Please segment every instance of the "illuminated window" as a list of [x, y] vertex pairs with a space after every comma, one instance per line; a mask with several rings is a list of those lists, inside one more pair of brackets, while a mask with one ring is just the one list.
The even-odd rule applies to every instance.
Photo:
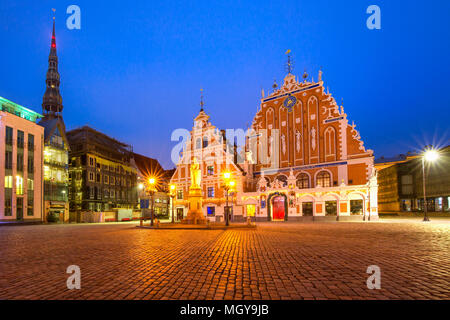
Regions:
[[210, 176], [214, 175], [214, 166], [208, 166], [207, 169], [207, 175]]
[[248, 205], [246, 206], [247, 212], [247, 217], [254, 217], [255, 215], [256, 209], [255, 205]]
[[90, 157], [89, 158], [89, 165], [93, 167], [94, 165], [94, 158]]
[[177, 190], [177, 200], [182, 200], [183, 198], [183, 190]]
[[94, 173], [93, 172], [89, 172], [89, 181], [93, 182], [94, 180]]
[[215, 194], [214, 189], [214, 187], [208, 187], [208, 198], [214, 198]]
[[34, 180], [32, 179], [27, 179], [27, 190], [34, 190]]
[[331, 187], [331, 174], [326, 171], [320, 171], [322, 172], [318, 173], [316, 180], [316, 186], [319, 187]]
[[215, 207], [211, 206], [212, 207], [207, 207], [207, 212], [208, 216], [215, 216]]
[[19, 176], [16, 176], [16, 194], [19, 195], [23, 195], [23, 177]]
[[309, 176], [305, 173], [301, 173], [297, 178], [296, 184], [299, 189], [308, 189], [310, 186], [309, 180]]
[[5, 188], [12, 188], [13, 178], [12, 176], [5, 176]]

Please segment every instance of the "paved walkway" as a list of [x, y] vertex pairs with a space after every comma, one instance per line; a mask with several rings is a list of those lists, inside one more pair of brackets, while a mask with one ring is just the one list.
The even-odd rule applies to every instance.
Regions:
[[[13, 227], [0, 227], [0, 299], [445, 299], [450, 299], [450, 222], [441, 220], [426, 224], [417, 221], [391, 220], [367, 223], [258, 223], [257, 229], [203, 230], [153, 230], [136, 228], [135, 224], [24, 226]], [[368, 290], [366, 269], [370, 264], [381, 267], [381, 290]], [[78, 265], [81, 269], [81, 290], [68, 290], [66, 268], [70, 265]]]

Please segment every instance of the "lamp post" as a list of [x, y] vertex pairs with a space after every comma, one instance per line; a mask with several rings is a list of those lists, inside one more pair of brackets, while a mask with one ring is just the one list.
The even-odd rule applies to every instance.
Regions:
[[426, 195], [426, 186], [425, 165], [425, 161], [429, 162], [433, 162], [437, 160], [439, 158], [439, 154], [436, 150], [432, 149], [427, 149], [422, 156], [422, 164], [423, 184], [424, 205], [424, 222], [429, 222], [430, 220], [428, 216], [427, 200]]
[[[142, 227], [143, 225], [143, 208], [141, 208], [140, 226]], [[144, 185], [143, 183], [139, 183], [138, 188], [138, 190], [142, 191], [144, 189]], [[142, 194], [140, 191], [139, 193], [139, 197], [141, 200], [141, 196]]]
[[169, 194], [172, 201], [172, 225], [174, 222], [174, 200], [175, 196], [176, 186], [172, 184], [171, 186], [170, 184], [170, 194]]
[[227, 172], [225, 172], [224, 175], [224, 180], [223, 189], [225, 190], [226, 194], [226, 201], [225, 214], [225, 218], [226, 226], [229, 226], [229, 192], [235, 185], [235, 181], [231, 180], [231, 173]]
[[154, 226], [154, 195], [155, 191], [154, 187], [156, 182], [155, 178], [149, 178], [149, 186], [148, 191], [151, 197], [151, 226]]

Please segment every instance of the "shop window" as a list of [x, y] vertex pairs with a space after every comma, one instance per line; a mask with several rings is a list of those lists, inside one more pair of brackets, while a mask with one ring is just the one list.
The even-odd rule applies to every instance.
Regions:
[[247, 213], [247, 217], [254, 217], [255, 215], [256, 210], [256, 206], [254, 205], [247, 205], [246, 207]]
[[352, 215], [359, 215], [363, 214], [363, 200], [350, 200], [350, 211]]
[[326, 215], [329, 216], [337, 215], [337, 201], [326, 201], [325, 204]]

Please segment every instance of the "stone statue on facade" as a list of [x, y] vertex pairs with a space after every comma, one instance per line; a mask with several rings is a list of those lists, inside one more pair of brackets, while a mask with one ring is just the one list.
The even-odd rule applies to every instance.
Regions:
[[198, 159], [194, 157], [193, 161], [190, 167], [191, 179], [191, 187], [196, 188], [200, 188], [201, 180], [201, 171], [200, 166], [197, 160]]

